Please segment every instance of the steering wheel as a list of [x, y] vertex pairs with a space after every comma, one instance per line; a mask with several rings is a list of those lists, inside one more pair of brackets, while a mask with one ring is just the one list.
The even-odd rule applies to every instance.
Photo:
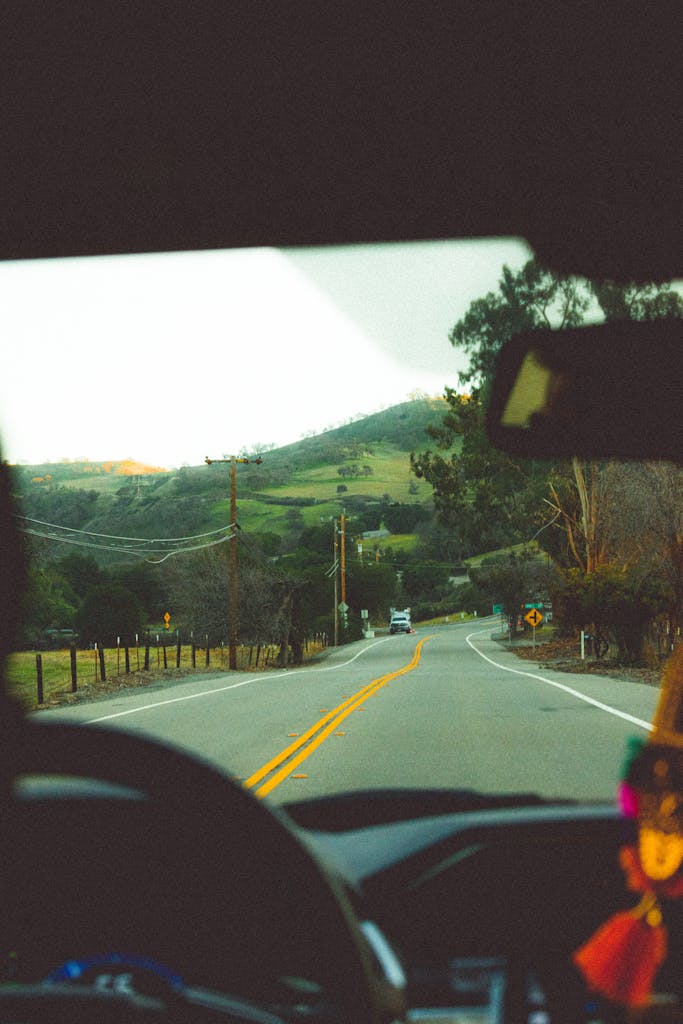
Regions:
[[[202, 982], [225, 993], [259, 1001], [285, 979], [312, 992], [316, 985], [328, 1011], [339, 1011], [339, 1018], [379, 1024], [387, 1011], [400, 1016], [396, 990], [390, 991], [342, 886], [303, 845], [286, 815], [262, 802], [208, 764], [158, 742], [99, 727], [51, 722], [45, 718], [18, 723], [2, 755], [4, 782], [27, 777], [65, 776], [91, 780], [96, 798], [23, 799], [0, 782], [3, 827], [0, 854], [5, 885], [0, 888], [4, 925], [0, 923], [0, 948], [41, 943], [41, 926], [58, 917], [63, 960], [83, 954], [85, 942], [114, 942], [120, 928], [129, 944], [136, 938], [174, 951], [176, 970], [192, 972], [201, 963]], [[26, 991], [22, 1020], [45, 1020], [50, 998]], [[48, 862], [29, 852], [57, 844], [60, 866], [43, 879], [30, 876]], [[68, 1020], [68, 991], [53, 989], [53, 1005], [61, 1005]], [[23, 998], [15, 987], [12, 1014]], [[39, 900], [31, 895], [31, 881], [40, 891]], [[128, 1005], [128, 1011], [157, 1010]], [[0, 1020], [6, 1019], [0, 996]], [[97, 890], [104, 885], [106, 902]]]

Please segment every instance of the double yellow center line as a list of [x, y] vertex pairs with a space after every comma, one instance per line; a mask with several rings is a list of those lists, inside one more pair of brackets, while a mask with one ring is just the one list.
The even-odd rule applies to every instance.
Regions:
[[382, 676], [368, 684], [323, 717], [291, 744], [265, 764], [243, 783], [246, 788], [252, 789], [260, 783], [259, 788], [254, 790], [256, 796], [264, 797], [274, 789], [313, 753], [338, 727], [344, 719], [391, 681], [413, 670], [419, 662], [423, 645], [431, 637], [425, 637], [417, 644], [411, 661], [400, 669]]

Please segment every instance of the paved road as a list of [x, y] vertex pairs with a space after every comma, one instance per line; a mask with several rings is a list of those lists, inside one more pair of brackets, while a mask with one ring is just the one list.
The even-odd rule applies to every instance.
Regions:
[[177, 744], [220, 765], [266, 799], [281, 802], [343, 790], [395, 785], [474, 788], [489, 792], [534, 791], [544, 795], [612, 799], [629, 735], [644, 735], [655, 710], [657, 691], [654, 687], [598, 676], [555, 673], [522, 661], [490, 639], [495, 620], [446, 626], [408, 636], [380, 637], [335, 650], [315, 666], [257, 674], [204, 675], [42, 713], [123, 728]]

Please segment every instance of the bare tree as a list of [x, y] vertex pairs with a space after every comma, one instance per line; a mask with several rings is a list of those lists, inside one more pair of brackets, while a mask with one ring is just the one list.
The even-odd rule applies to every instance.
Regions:
[[668, 462], [649, 462], [631, 464], [621, 478], [625, 484], [620, 495], [618, 522], [621, 544], [637, 553], [646, 570], [661, 577], [670, 596], [669, 619], [669, 634], [674, 635], [680, 626], [683, 615], [683, 469]]
[[586, 462], [576, 457], [572, 461], [573, 486], [566, 495], [561, 496], [556, 482], [551, 479], [548, 486], [551, 497], [547, 502], [556, 514], [556, 526], [565, 532], [569, 551], [576, 566], [584, 573], [589, 573], [608, 560], [610, 553], [607, 506], [611, 499], [610, 485], [612, 476], [611, 465], [593, 461]]
[[[198, 635], [209, 634], [216, 642], [229, 636], [230, 582], [230, 564], [226, 549], [213, 549], [178, 558], [169, 571], [169, 581], [173, 602], [186, 628]], [[252, 561], [240, 560], [238, 585], [238, 634], [241, 641], [253, 643], [279, 642], [281, 630], [281, 596], [272, 575], [263, 567]]]

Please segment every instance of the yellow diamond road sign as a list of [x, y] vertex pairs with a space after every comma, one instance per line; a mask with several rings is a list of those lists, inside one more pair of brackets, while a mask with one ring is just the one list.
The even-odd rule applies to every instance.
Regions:
[[525, 620], [533, 627], [537, 627], [542, 622], [544, 617], [541, 612], [537, 609], [533, 607], [525, 616]]

